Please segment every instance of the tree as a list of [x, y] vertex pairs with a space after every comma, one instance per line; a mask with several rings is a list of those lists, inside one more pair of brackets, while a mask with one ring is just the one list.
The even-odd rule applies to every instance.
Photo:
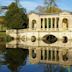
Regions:
[[57, 7], [56, 0], [44, 0], [44, 6], [40, 6], [36, 7], [36, 11], [40, 13], [58, 13], [62, 11], [61, 9]]
[[54, 7], [49, 7], [46, 11], [46, 13], [59, 13], [63, 11], [57, 7], [53, 6]]
[[44, 6], [37, 6], [35, 10], [36, 12], [41, 13], [45, 13], [46, 9]]
[[28, 22], [28, 18], [26, 12], [26, 10], [22, 8], [19, 8], [16, 3], [10, 3], [12, 4], [8, 6], [8, 11], [6, 12], [5, 19], [5, 26], [11, 29], [16, 29], [27, 28]]
[[57, 6], [56, 1], [57, 0], [44, 0], [44, 4], [47, 6], [53, 7], [51, 6]]

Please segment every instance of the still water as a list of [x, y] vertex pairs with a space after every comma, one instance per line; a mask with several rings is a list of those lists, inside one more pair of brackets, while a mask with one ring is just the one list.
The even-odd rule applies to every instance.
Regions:
[[71, 67], [67, 68], [69, 67], [58, 66], [60, 65], [55, 65], [41, 64], [30, 64], [28, 54], [28, 50], [20, 49], [16, 48], [18, 49], [1, 49], [0, 52], [0, 72], [72, 72], [72, 71]]

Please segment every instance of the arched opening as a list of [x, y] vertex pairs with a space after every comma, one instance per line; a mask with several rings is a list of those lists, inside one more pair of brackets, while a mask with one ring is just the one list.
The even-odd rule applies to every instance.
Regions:
[[66, 30], [68, 29], [68, 19], [66, 18], [64, 18], [62, 22], [63, 26], [63, 29]]
[[32, 29], [36, 28], [36, 20], [32, 20]]
[[67, 61], [69, 59], [68, 56], [68, 50], [64, 50], [63, 54], [64, 52], [63, 56], [62, 54], [63, 61]]
[[36, 41], [36, 37], [34, 36], [32, 36], [31, 39], [32, 42], [35, 42]]
[[65, 36], [63, 36], [63, 43], [67, 43], [68, 42], [68, 38]]
[[50, 44], [55, 43], [58, 39], [57, 40], [56, 36], [52, 35], [45, 35], [44, 37], [43, 35], [42, 41], [48, 44]]
[[36, 58], [36, 54], [34, 48], [32, 51], [32, 58]]

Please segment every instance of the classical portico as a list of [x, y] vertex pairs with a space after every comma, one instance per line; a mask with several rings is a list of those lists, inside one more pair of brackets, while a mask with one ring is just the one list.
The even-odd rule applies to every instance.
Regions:
[[[63, 13], [55, 14], [41, 14], [35, 13], [31, 13], [27, 16], [29, 16], [29, 29], [34, 30], [45, 30], [56, 31], [60, 30], [58, 31], [71, 30], [72, 25], [71, 27], [71, 25], [72, 21], [71, 23], [72, 17], [71, 19], [72, 15], [71, 14], [66, 12], [61, 12]], [[33, 21], [34, 21], [34, 22], [33, 23]]]

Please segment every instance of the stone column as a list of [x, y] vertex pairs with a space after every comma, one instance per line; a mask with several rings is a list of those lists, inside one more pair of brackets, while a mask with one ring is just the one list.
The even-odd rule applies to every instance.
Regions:
[[51, 62], [52, 60], [53, 54], [53, 50], [51, 48]]
[[47, 61], [49, 57], [49, 49], [47, 47]]
[[43, 17], [43, 30], [45, 30], [45, 22]]
[[47, 30], [49, 30], [49, 26], [48, 17], [47, 20]]
[[38, 27], [38, 30], [41, 30], [41, 18], [39, 18], [37, 23], [36, 26], [36, 30]]
[[55, 18], [55, 32], [57, 29], [57, 18]]
[[42, 50], [43, 60], [45, 59], [45, 49], [43, 48]]
[[32, 22], [33, 21], [29, 20], [29, 30], [32, 30]]
[[51, 17], [51, 31], [53, 28], [53, 19]]
[[55, 48], [55, 61], [57, 61], [57, 50]]
[[59, 31], [63, 31], [63, 26], [62, 21], [62, 17], [60, 17], [59, 20]]
[[[40, 17], [40, 30], [43, 29], [43, 18], [41, 18]], [[42, 19], [42, 23], [41, 20], [41, 19]], [[42, 29], [41, 27], [42, 25]]]
[[63, 63], [62, 54], [62, 50], [60, 48], [59, 53], [59, 59], [61, 65]]

